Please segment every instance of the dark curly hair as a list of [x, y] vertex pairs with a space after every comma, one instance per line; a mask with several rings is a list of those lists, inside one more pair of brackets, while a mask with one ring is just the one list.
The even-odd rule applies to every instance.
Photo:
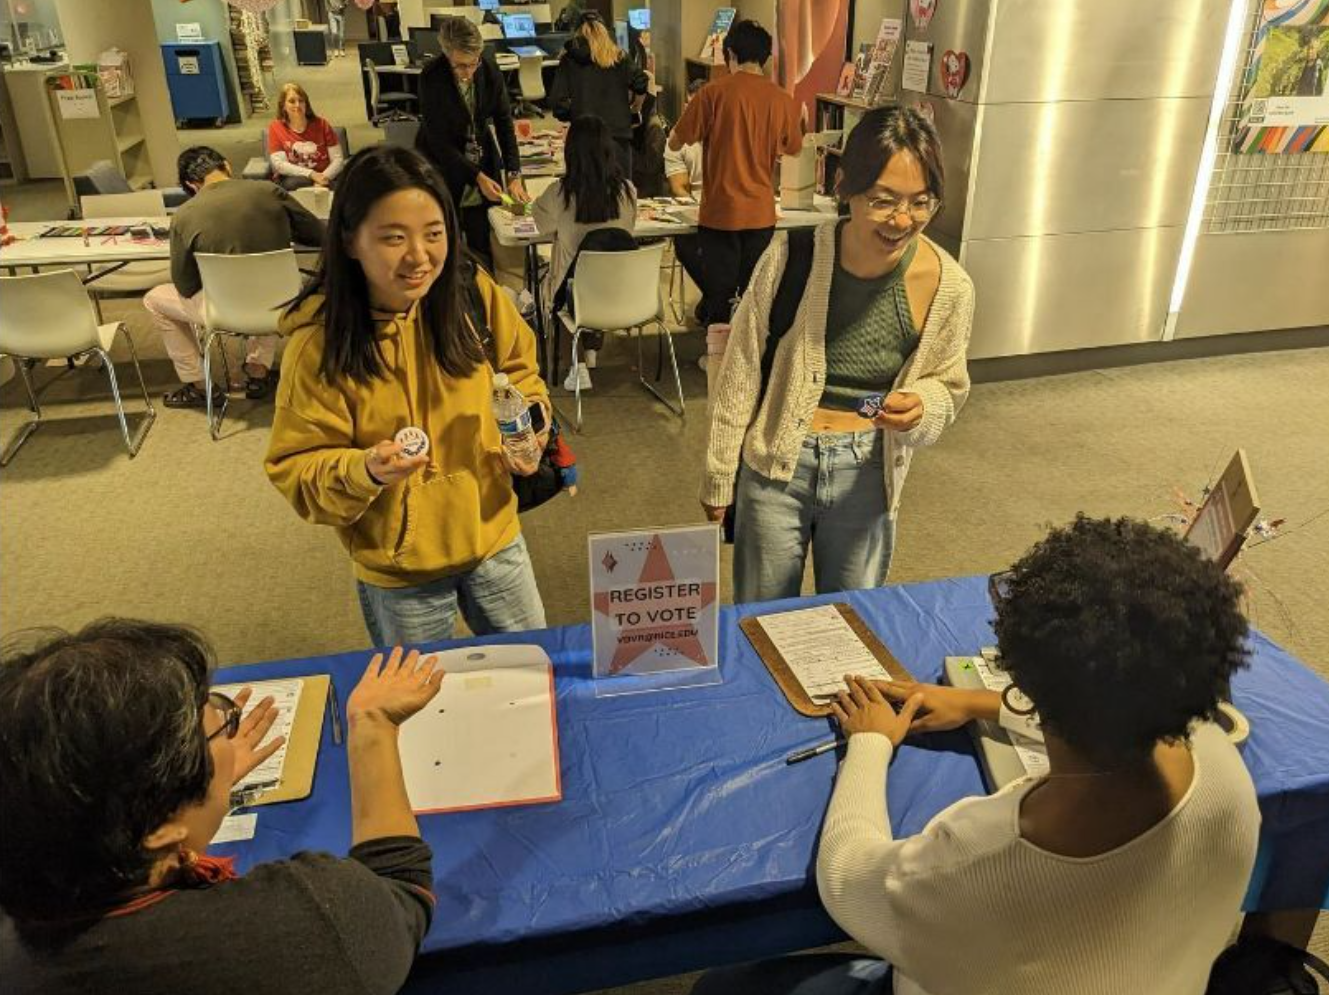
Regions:
[[1095, 763], [1108, 767], [1144, 761], [1158, 742], [1183, 742], [1194, 719], [1215, 719], [1218, 701], [1227, 698], [1231, 675], [1247, 664], [1247, 623], [1239, 608], [1241, 586], [1177, 534], [1132, 519], [1094, 519], [1079, 515], [1071, 525], [1054, 530], [1019, 560], [997, 586], [995, 630], [1004, 665], [1017, 685], [1036, 703], [1044, 726]]
[[[59, 922], [96, 914], [147, 880], [155, 857], [143, 847], [143, 839], [176, 811], [205, 797], [213, 769], [201, 718], [208, 691], [211, 651], [201, 634], [184, 627], [110, 618], [94, 622], [73, 635], [55, 629], [22, 633], [5, 650], [0, 669], [0, 905], [15, 921]], [[17, 650], [18, 641], [33, 648]]]
[[181, 152], [177, 160], [178, 177], [180, 186], [192, 197], [197, 192], [206, 177], [215, 171], [229, 169], [229, 164], [225, 156], [213, 148], [205, 146], [192, 146]]

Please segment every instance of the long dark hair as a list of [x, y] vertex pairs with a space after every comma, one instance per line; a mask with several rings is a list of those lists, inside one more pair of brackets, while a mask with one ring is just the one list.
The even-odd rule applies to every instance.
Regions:
[[364, 385], [384, 374], [384, 360], [369, 302], [369, 288], [361, 265], [348, 253], [348, 244], [374, 204], [383, 197], [400, 190], [415, 188], [427, 192], [439, 203], [444, 217], [448, 248], [443, 270], [419, 305], [420, 320], [435, 361], [449, 376], [464, 377], [485, 360], [482, 345], [466, 319], [465, 281], [471, 279], [471, 263], [463, 245], [457, 212], [442, 176], [435, 167], [413, 150], [380, 144], [352, 156], [341, 177], [333, 203], [316, 275], [291, 305], [292, 309], [313, 293], [322, 293], [325, 299], [319, 310], [325, 327], [320, 375], [328, 382], [344, 377]]
[[565, 174], [561, 182], [561, 193], [565, 209], [575, 206], [575, 220], [580, 223], [599, 223], [613, 220], [619, 216], [620, 202], [628, 188], [608, 126], [601, 118], [581, 115], [572, 122], [565, 143]]

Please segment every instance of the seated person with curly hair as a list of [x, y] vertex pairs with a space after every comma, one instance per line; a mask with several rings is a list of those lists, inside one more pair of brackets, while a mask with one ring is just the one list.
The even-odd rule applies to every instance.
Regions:
[[242, 718], [248, 689], [232, 700], [208, 688], [212, 653], [199, 634], [181, 627], [108, 618], [72, 635], [47, 633], [36, 647], [6, 655], [0, 667], [0, 944], [0, 975], [6, 995], [113, 993], [117, 995], [285, 995], [297, 992], [390, 994], [402, 986], [430, 921], [434, 903], [430, 848], [421, 839], [406, 794], [398, 749], [397, 727], [435, 696], [444, 673], [412, 653], [375, 656], [347, 702], [347, 757], [351, 796], [350, 857], [308, 852], [255, 866], [240, 877], [227, 860], [204, 853], [229, 808], [231, 787], [281, 744], [263, 742], [276, 715], [268, 698]]
[[885, 803], [888, 763], [906, 735], [957, 728], [977, 717], [1019, 726], [996, 692], [854, 680], [833, 707], [849, 743], [826, 818], [816, 867], [820, 895], [837, 924], [884, 961], [846, 955], [795, 957], [713, 972], [699, 982], [693, 995], [752, 991], [825, 995], [964, 993], [968, 995], [1199, 995], [1235, 926], [1254, 863], [1260, 819], [1253, 784], [1237, 751], [1213, 721], [1234, 672], [1246, 664], [1246, 623], [1238, 608], [1240, 586], [1176, 535], [1130, 519], [1098, 520], [1081, 517], [1043, 539], [994, 584], [997, 644], [1014, 683], [1036, 707], [1050, 762], [1050, 774], [1014, 782], [990, 797], [964, 799], [938, 814], [917, 836], [894, 839]]

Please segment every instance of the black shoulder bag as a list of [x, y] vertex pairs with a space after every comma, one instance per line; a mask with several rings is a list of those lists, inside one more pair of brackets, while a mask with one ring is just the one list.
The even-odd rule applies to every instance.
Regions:
[[[780, 341], [793, 324], [811, 272], [816, 228], [799, 228], [790, 230], [787, 239], [787, 260], [770, 311], [767, 337], [761, 360], [761, 378], [757, 404], [759, 410], [765, 395]], [[726, 509], [722, 523], [723, 539], [726, 544], [734, 543], [737, 484], [736, 474], [734, 498]]]

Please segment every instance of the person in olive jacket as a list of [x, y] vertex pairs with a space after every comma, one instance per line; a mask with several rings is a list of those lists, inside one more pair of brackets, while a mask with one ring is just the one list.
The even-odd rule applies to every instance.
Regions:
[[520, 158], [507, 91], [502, 73], [492, 59], [484, 56], [483, 40], [476, 26], [462, 17], [444, 17], [439, 33], [442, 56], [434, 59], [423, 72], [420, 79], [421, 123], [415, 147], [438, 167], [459, 210], [462, 232], [470, 249], [489, 264], [491, 259], [487, 211], [504, 196], [503, 175], [507, 175], [507, 192], [521, 203], [529, 201], [520, 173]]
[[635, 65], [624, 51], [618, 47], [600, 15], [594, 11], [586, 11], [577, 19], [576, 34], [567, 42], [550, 90], [549, 101], [558, 120], [571, 121], [582, 116], [599, 117], [609, 126], [625, 176], [632, 176], [632, 139], [633, 127], [650, 87], [649, 76]]

